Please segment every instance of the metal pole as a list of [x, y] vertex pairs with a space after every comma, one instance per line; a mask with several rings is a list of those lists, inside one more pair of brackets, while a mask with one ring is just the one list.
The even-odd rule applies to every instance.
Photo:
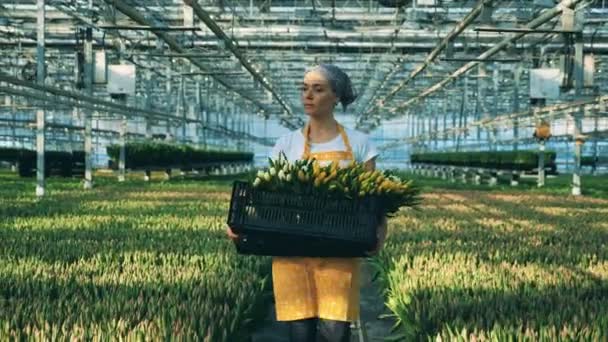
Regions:
[[[119, 139], [119, 165], [118, 182], [124, 182], [126, 178], [125, 176], [126, 174], [125, 168], [126, 166], [126, 140], [127, 120], [125, 115], [122, 115], [120, 120]], [[127, 95], [121, 94], [118, 98], [125, 106], [127, 103]]]
[[[494, 102], [492, 106], [492, 117], [495, 118], [498, 116], [499, 98], [499, 82], [501, 75], [496, 64], [494, 64], [493, 77], [493, 96]], [[497, 141], [497, 132], [496, 128], [491, 128], [493, 129], [488, 129], [491, 138], [489, 142], [490, 150], [496, 150], [497, 148], [496, 139]]]
[[[464, 107], [463, 116], [462, 115], [463, 122], [462, 127], [467, 127], [469, 120], [469, 111], [467, 107], [469, 95], [469, 89], [468, 82], [469, 84], [469, 79], [466, 75], [465, 78], [465, 91], [463, 109]], [[466, 145], [469, 137], [469, 131], [465, 129], [464, 131], [463, 129], [462, 136], [463, 144]]]
[[184, 87], [185, 89], [185, 80], [183, 76], [180, 76], [180, 82], [178, 98], [177, 115], [179, 118], [180, 114], [183, 119], [181, 133], [181, 141], [185, 144], [187, 140], [187, 128], [186, 126], [187, 112], [185, 104]]
[[[37, 109], [36, 115], [37, 127], [36, 139], [37, 159], [37, 175], [36, 196], [40, 198], [45, 194], [45, 117], [45, 109], [46, 105], [43, 101], [41, 104], [42, 108]], [[44, 85], [45, 75], [45, 0], [37, 0], [37, 83], [40, 85]]]
[[[514, 71], [514, 78], [515, 84], [514, 84], [513, 107], [513, 112], [519, 112], [520, 108], [519, 95], [520, 84], [520, 80], [522, 72], [522, 65], [518, 64], [517, 68]], [[518, 118], [515, 118], [513, 122], [513, 140], [514, 138], [513, 146], [513, 150], [516, 151], [518, 150], [519, 128]]]
[[[479, 106], [481, 113], [478, 114], [479, 119], [487, 119], [489, 116], [489, 112], [486, 99], [486, 87], [487, 83], [486, 80], [487, 76], [486, 65], [484, 64], [479, 64], [477, 70], [478, 68], [478, 77], [477, 82], [478, 88], [478, 92], [477, 96], [480, 103]], [[482, 129], [484, 127], [480, 126], [477, 126], [476, 133], [478, 141], [481, 141]], [[491, 142], [489, 131], [486, 129], [485, 135], [486, 143]]]
[[422, 122], [422, 118], [418, 116], [417, 115], [415, 119], [416, 121], [416, 125], [415, 136], [420, 136], [423, 134], [423, 130], [421, 128]]
[[[439, 118], [439, 113], [434, 113], [433, 116], [434, 123], [433, 124], [433, 130], [434, 132], [438, 132], [439, 122], [438, 124]], [[433, 148], [436, 152], [438, 149], [438, 136], [435, 136], [433, 142]]]
[[205, 117], [204, 112], [202, 107], [201, 84], [202, 80], [198, 79], [196, 82], [195, 103], [194, 112], [195, 117], [198, 117], [201, 123], [197, 124], [197, 129], [196, 131], [197, 139], [196, 139], [199, 149], [202, 144], [203, 146], [205, 141], [204, 134], [204, 123]]
[[[72, 113], [70, 125], [73, 126], [77, 126], [77, 122], [80, 115], [80, 112], [78, 107], [73, 107], [72, 109]], [[67, 150], [71, 153], [73, 153], [74, 140], [74, 135], [76, 134], [74, 130], [69, 130], [71, 131], [67, 132], [68, 136], [68, 143]]]
[[[146, 94], [144, 104], [146, 110], [149, 110], [151, 106], [152, 86], [152, 82], [151, 78], [152, 76], [150, 71], [145, 71], [145, 84]], [[145, 135], [146, 139], [152, 139], [152, 123], [150, 118], [146, 116], [145, 121]]]
[[452, 127], [453, 131], [452, 138], [452, 146], [450, 147], [454, 148], [457, 144], [457, 139], [456, 120], [457, 122], [456, 115], [456, 108], [452, 109]]
[[539, 141], [539, 148], [538, 169], [538, 173], [537, 186], [542, 188], [545, 184], [545, 140], [543, 139]]
[[[85, 132], [84, 131], [85, 166], [85, 170], [84, 189], [90, 189], [93, 187], [92, 170], [92, 110], [84, 110]], [[85, 59], [84, 72], [84, 83], [87, 96], [92, 96], [93, 92], [93, 59], [92, 36], [92, 29], [87, 27], [85, 31], [84, 54]]]
[[[5, 104], [6, 106], [10, 106], [11, 117], [13, 121], [16, 121], [17, 119], [16, 96], [7, 94], [5, 96]], [[16, 131], [16, 127], [15, 125], [11, 125], [11, 146], [13, 147], [17, 147]]]
[[[598, 142], [599, 138], [596, 136], [594, 136], [593, 145], [593, 153], [594, 163], [592, 169], [592, 174], [595, 175], [597, 167], [598, 155]], [[599, 119], [597, 115], [595, 115], [594, 118], [594, 135], [597, 135], [598, 129], [598, 123]]]
[[[430, 136], [430, 132], [432, 132], [433, 128], [432, 129], [433, 122], [432, 118], [429, 116], [427, 116], [427, 121], [428, 125], [425, 126], [426, 132], [428, 137], [427, 146], [427, 150], [431, 150], [432, 148], [432, 144], [431, 139], [433, 139], [431, 135]], [[425, 115], [428, 115], [426, 112]]]
[[[144, 79], [146, 92], [145, 96], [144, 106], [147, 111], [151, 108], [152, 84], [152, 73], [148, 70], [144, 74], [145, 80]], [[151, 118], [147, 117], [145, 119], [145, 136], [146, 140], [152, 140], [152, 122]], [[151, 179], [151, 169], [145, 169], [144, 172], [144, 178], [143, 178], [145, 182], [149, 182]]]
[[[581, 157], [583, 140], [580, 137], [582, 130], [582, 107], [578, 111], [574, 113], [574, 135], [575, 145], [574, 158], [575, 156], [572, 189], [572, 195], [579, 196], [582, 194], [581, 186]], [[574, 70], [576, 86], [575, 87], [575, 94], [578, 99], [582, 95], [584, 74], [583, 63], [583, 37], [582, 33], [577, 33], [575, 36], [575, 51]]]
[[[445, 132], [447, 129], [447, 125], [448, 107], [448, 99], [444, 99], [443, 104], [443, 131]], [[447, 135], [444, 134], [443, 137], [442, 142], [442, 148], [445, 149], [446, 147], [447, 139]]]

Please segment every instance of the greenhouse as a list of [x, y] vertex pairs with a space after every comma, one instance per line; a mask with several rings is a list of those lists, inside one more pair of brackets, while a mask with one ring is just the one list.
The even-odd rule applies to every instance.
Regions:
[[608, 0], [243, 0], [1, 0], [0, 5], [0, 340], [125, 341], [196, 340], [211, 342], [424, 341], [608, 341]]

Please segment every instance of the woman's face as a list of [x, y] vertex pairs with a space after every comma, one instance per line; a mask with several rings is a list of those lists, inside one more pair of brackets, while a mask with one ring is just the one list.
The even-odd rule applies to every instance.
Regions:
[[301, 90], [301, 99], [305, 113], [313, 117], [321, 117], [331, 115], [336, 104], [337, 98], [332, 89], [327, 79], [318, 71], [311, 71], [305, 74]]

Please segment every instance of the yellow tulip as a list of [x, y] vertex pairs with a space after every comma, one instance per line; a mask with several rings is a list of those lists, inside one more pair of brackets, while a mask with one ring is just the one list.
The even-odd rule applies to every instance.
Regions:
[[301, 170], [299, 170], [298, 173], [298, 178], [301, 182], [305, 182], [306, 181], [306, 177], [305, 173]]

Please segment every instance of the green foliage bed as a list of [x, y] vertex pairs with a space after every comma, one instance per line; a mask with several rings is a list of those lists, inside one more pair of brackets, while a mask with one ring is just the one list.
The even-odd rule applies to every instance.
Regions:
[[[33, 195], [34, 184], [2, 171], [0, 183], [0, 339], [109, 339], [245, 341], [270, 303], [269, 289], [270, 259], [237, 256], [224, 234], [224, 221], [229, 199], [230, 182], [175, 180], [165, 182], [128, 181], [122, 184], [96, 175], [97, 187], [91, 192], [83, 192], [79, 181], [50, 179], [48, 185], [49, 198], [37, 202]], [[385, 300], [397, 324], [394, 335], [398, 341], [456, 340], [537, 341], [600, 341], [608, 338], [608, 230], [608, 197], [568, 197], [568, 185], [557, 178], [560, 188], [517, 190], [496, 188], [473, 192], [465, 187], [445, 188], [424, 179], [415, 180], [422, 186], [424, 199], [419, 210], [404, 209], [389, 221], [389, 237], [385, 248], [374, 261]], [[606, 181], [583, 179], [583, 184], [605, 185]]]
[[[422, 163], [438, 165], [464, 166], [473, 167], [479, 167], [496, 169], [515, 170], [528, 171], [538, 167], [538, 159], [539, 153], [536, 151], [484, 151], [482, 152], [449, 152], [412, 154], [411, 159], [411, 163]], [[555, 165], [556, 153], [552, 151], [546, 151], [544, 160], [545, 167], [555, 169]]]
[[[125, 148], [126, 162], [126, 168], [162, 167], [192, 168], [198, 165], [207, 163], [230, 162], [251, 162], [253, 158], [253, 154], [248, 152], [222, 151], [214, 151], [197, 149], [187, 145], [177, 145], [165, 143], [151, 142], [132, 142], [126, 144]], [[111, 145], [107, 147], [107, 152], [111, 160], [116, 164], [119, 158], [119, 145]]]
[[33, 195], [33, 183], [5, 173], [0, 179], [0, 326], [0, 340], [14, 339], [45, 340], [112, 340], [116, 339], [234, 341], [244, 340], [249, 334], [256, 319], [262, 318], [269, 302], [269, 259], [237, 256], [225, 235], [224, 226], [230, 187], [228, 182], [213, 183], [196, 181], [178, 181], [150, 184], [132, 181], [121, 184], [96, 176], [97, 187], [90, 192], [82, 192], [80, 182], [55, 179], [48, 180], [48, 198], [37, 202]]
[[605, 219], [608, 215], [608, 199], [594, 198], [579, 198], [539, 193], [490, 191], [444, 190], [436, 188], [426, 194], [420, 209], [403, 211], [389, 222], [390, 235], [386, 247], [375, 261], [385, 293], [387, 304], [398, 323], [394, 336], [401, 341], [455, 341], [595, 341], [608, 339], [608, 226]]

